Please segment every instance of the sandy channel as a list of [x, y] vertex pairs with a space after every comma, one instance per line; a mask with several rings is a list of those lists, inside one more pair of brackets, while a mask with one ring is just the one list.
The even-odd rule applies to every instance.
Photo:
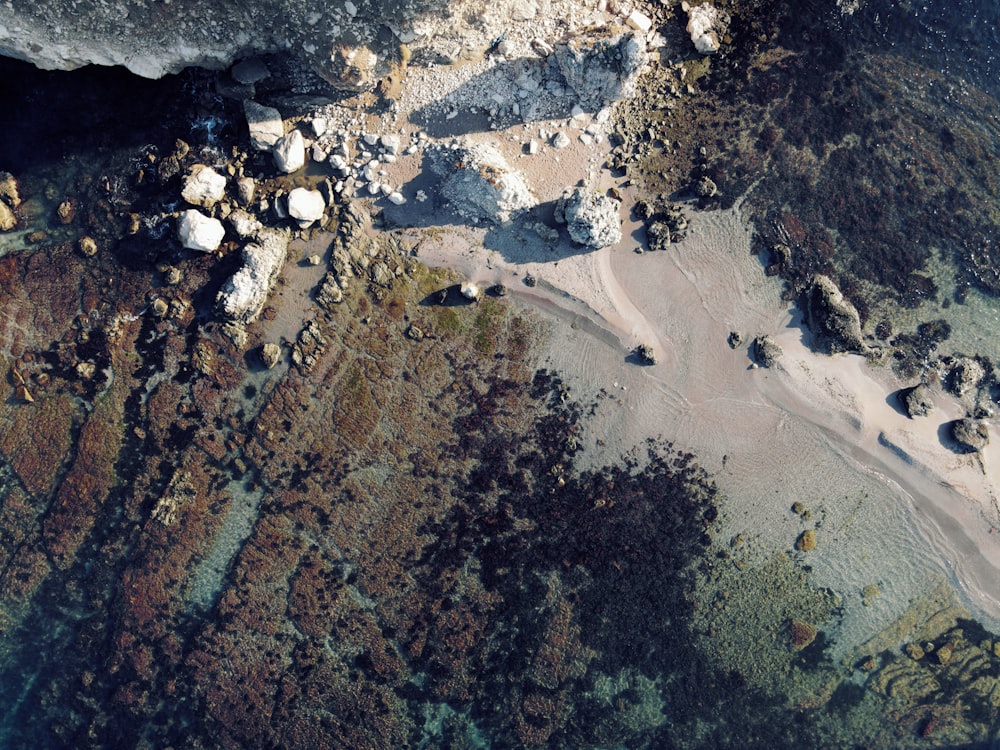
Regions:
[[[553, 332], [543, 364], [562, 373], [581, 400], [597, 399], [602, 404], [587, 426], [586, 456], [591, 465], [611, 464], [649, 437], [663, 438], [695, 453], [727, 495], [726, 520], [729, 530], [755, 538], [760, 561], [779, 550], [790, 550], [803, 529], [816, 528], [820, 546], [813, 553], [794, 553], [812, 568], [816, 584], [833, 588], [845, 603], [838, 641], [845, 650], [877, 634], [945, 574], [956, 584], [962, 597], [991, 627], [1000, 624], [1000, 523], [997, 518], [1000, 448], [995, 441], [981, 456], [957, 455], [941, 441], [942, 424], [963, 416], [958, 402], [938, 391], [934, 415], [913, 421], [900, 411], [892, 394], [902, 386], [886, 368], [873, 368], [861, 356], [814, 354], [795, 310], [780, 302], [780, 282], [767, 277], [750, 248], [749, 218], [736, 210], [692, 213], [689, 238], [666, 252], [634, 254], [642, 237], [640, 225], [626, 222], [620, 245], [584, 254], [562, 245], [549, 258], [521, 257], [509, 248], [484, 249], [481, 230], [450, 228], [419, 244], [422, 261], [452, 267], [480, 284], [504, 282], [516, 297], [551, 316]], [[731, 350], [726, 337], [735, 329], [748, 338], [766, 332], [785, 350], [777, 369], [754, 368], [745, 345]], [[629, 360], [630, 350], [641, 341], [655, 346], [658, 364], [643, 367]], [[806, 523], [788, 509], [798, 499], [814, 512]], [[861, 589], [875, 583], [884, 594], [875, 601], [862, 602]], [[541, 280], [534, 288], [522, 283], [529, 272]]]

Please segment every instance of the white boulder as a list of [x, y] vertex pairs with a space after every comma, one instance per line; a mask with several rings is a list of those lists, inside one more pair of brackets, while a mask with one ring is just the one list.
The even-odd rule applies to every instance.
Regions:
[[305, 147], [304, 140], [300, 131], [294, 129], [291, 133], [278, 139], [271, 148], [277, 170], [286, 173], [292, 173], [302, 168], [305, 163]]
[[271, 290], [285, 263], [289, 238], [287, 233], [273, 229], [265, 229], [260, 232], [257, 242], [247, 245], [243, 251], [243, 264], [232, 277], [223, 284], [216, 301], [217, 308], [223, 316], [232, 321], [246, 324], [254, 321], [263, 309]]
[[225, 229], [219, 220], [206, 216], [197, 210], [192, 209], [182, 212], [177, 226], [178, 238], [184, 247], [203, 252], [213, 252], [220, 246], [225, 234]]
[[723, 28], [719, 12], [715, 7], [708, 3], [688, 8], [688, 23], [686, 29], [696, 49], [700, 54], [709, 55], [716, 53], [720, 47], [720, 33]]
[[199, 164], [192, 167], [192, 171], [185, 179], [181, 194], [182, 198], [187, 202], [193, 205], [210, 208], [223, 199], [225, 195], [227, 180], [225, 176], [219, 174], [209, 166]]
[[292, 190], [288, 197], [288, 214], [296, 220], [301, 228], [305, 228], [322, 219], [326, 206], [326, 201], [320, 191], [300, 187]]
[[560, 223], [566, 223], [569, 236], [577, 243], [593, 249], [597, 249], [617, 244], [622, 238], [619, 210], [620, 203], [604, 194], [578, 187], [573, 192], [564, 194], [557, 203], [555, 210], [555, 220]]
[[280, 112], [276, 109], [262, 105], [252, 100], [248, 99], [243, 101], [252, 146], [257, 150], [269, 150], [284, 134], [284, 125]]
[[511, 168], [498, 150], [493, 145], [480, 143], [473, 145], [462, 144], [448, 147], [444, 146], [428, 151], [431, 169], [442, 178], [441, 195], [458, 215], [464, 218], [499, 223], [505, 223], [515, 214], [534, 206], [536, 202], [522, 175]]

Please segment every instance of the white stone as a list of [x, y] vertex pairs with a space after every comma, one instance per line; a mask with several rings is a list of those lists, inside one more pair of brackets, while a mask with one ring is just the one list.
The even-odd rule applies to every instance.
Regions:
[[317, 138], [323, 137], [327, 130], [327, 122], [326, 118], [320, 117], [314, 117], [311, 121], [311, 127], [314, 134]]
[[696, 49], [700, 54], [709, 55], [716, 53], [720, 46], [718, 25], [719, 21], [719, 11], [709, 3], [688, 8], [688, 23], [686, 29]]
[[528, 154], [533, 155], [537, 154], [539, 150], [539, 143], [535, 140], [530, 140], [527, 148]]
[[272, 147], [284, 134], [284, 126], [279, 110], [265, 106], [248, 99], [243, 102], [252, 146], [257, 150], [266, 150]]
[[468, 145], [460, 142], [457, 146], [439, 148], [428, 152], [431, 169], [442, 178], [440, 195], [460, 217], [497, 224], [503, 223], [537, 203], [522, 175], [511, 168], [496, 147], [483, 143]]
[[634, 29], [644, 34], [648, 32], [652, 26], [652, 20], [647, 16], [638, 10], [633, 10], [626, 20], [627, 24]]
[[328, 157], [327, 152], [317, 143], [312, 146], [310, 154], [313, 161], [321, 163], [326, 161]]
[[397, 154], [400, 147], [400, 139], [398, 135], [390, 134], [386, 134], [381, 137], [380, 144], [387, 154]]
[[355, 4], [350, 0], [346, 0], [344, 4], [344, 9], [347, 14], [353, 17], [357, 15], [357, 8]]
[[226, 177], [217, 173], [210, 167], [198, 164], [192, 167], [192, 172], [185, 178], [181, 194], [182, 198], [187, 202], [193, 205], [210, 208], [224, 198], [227, 181]]
[[555, 218], [558, 223], [566, 223], [571, 238], [579, 244], [596, 249], [616, 244], [621, 240], [621, 220], [619, 214], [619, 202], [601, 193], [579, 187], [570, 192], [565, 193], [556, 204]]
[[272, 229], [264, 229], [256, 243], [247, 245], [243, 251], [243, 264], [231, 278], [225, 282], [217, 297], [217, 308], [228, 319], [249, 324], [258, 317], [285, 262], [289, 238], [287, 233]]
[[300, 187], [292, 190], [288, 197], [288, 214], [296, 220], [301, 228], [305, 228], [322, 219], [326, 206], [326, 201], [320, 191]]
[[557, 149], [562, 149], [568, 147], [570, 144], [570, 138], [565, 133], [560, 131], [561, 132], [556, 133], [552, 140], [552, 146]]
[[381, 185], [377, 182], [371, 182], [368, 186], [367, 190], [370, 195], [375, 195], [381, 192]]
[[251, 214], [243, 209], [236, 209], [231, 212], [227, 218], [228, 222], [238, 236], [244, 239], [251, 237], [257, 233], [262, 227], [262, 223]]
[[471, 300], [477, 300], [480, 296], [481, 292], [478, 286], [471, 282], [466, 282], [461, 285], [461, 292], [464, 297]]
[[272, 152], [277, 170], [286, 173], [292, 173], [302, 168], [305, 163], [305, 149], [304, 140], [300, 131], [294, 130], [287, 135], [279, 139], [272, 148]]
[[186, 248], [203, 252], [213, 252], [220, 246], [225, 234], [225, 229], [220, 221], [206, 216], [194, 208], [181, 213], [177, 228], [178, 238], [182, 244]]
[[388, 200], [395, 205], [401, 205], [406, 203], [407, 199], [399, 191], [395, 191], [390, 193], [387, 197]]

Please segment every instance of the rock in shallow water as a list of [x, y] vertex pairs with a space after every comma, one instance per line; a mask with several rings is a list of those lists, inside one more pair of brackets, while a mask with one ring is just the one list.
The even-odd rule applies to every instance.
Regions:
[[242, 323], [250, 323], [258, 317], [285, 262], [289, 237], [287, 233], [272, 229], [264, 229], [259, 233], [257, 242], [247, 245], [243, 251], [243, 265], [223, 286], [217, 297], [216, 304], [221, 314], [229, 320]]
[[191, 172], [185, 179], [181, 194], [182, 198], [190, 204], [206, 208], [210, 208], [223, 199], [225, 195], [227, 180], [224, 176], [219, 174], [209, 166], [199, 164], [193, 166]]
[[306, 228], [323, 218], [326, 202], [322, 194], [318, 191], [300, 187], [292, 190], [288, 197], [288, 214], [296, 220], [301, 228]]

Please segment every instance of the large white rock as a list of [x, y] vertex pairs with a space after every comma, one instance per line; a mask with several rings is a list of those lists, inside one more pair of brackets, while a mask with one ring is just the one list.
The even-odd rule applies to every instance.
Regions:
[[227, 179], [210, 167], [201, 164], [192, 166], [192, 171], [185, 179], [181, 194], [182, 198], [190, 204], [210, 208], [224, 198], [227, 183]]
[[555, 210], [555, 218], [558, 223], [566, 223], [571, 238], [577, 243], [594, 249], [598, 249], [616, 244], [621, 240], [621, 220], [619, 214], [619, 202], [601, 193], [578, 187], [571, 193], [564, 194], [557, 203]]
[[253, 322], [261, 312], [286, 260], [289, 235], [283, 231], [267, 228], [259, 233], [257, 242], [247, 245], [243, 250], [243, 264], [231, 278], [224, 283], [216, 299], [217, 310], [229, 320], [246, 324]]
[[203, 252], [213, 252], [220, 246], [225, 234], [225, 229], [219, 220], [206, 216], [199, 211], [194, 209], [182, 212], [177, 226], [178, 238], [184, 247]]
[[455, 212], [464, 218], [499, 223], [506, 222], [515, 214], [534, 206], [536, 202], [523, 177], [509, 166], [498, 150], [490, 144], [462, 145], [433, 149], [428, 151], [431, 169], [442, 177], [441, 194]]
[[292, 190], [288, 197], [288, 214], [296, 220], [301, 228], [306, 228], [323, 217], [326, 206], [326, 201], [320, 191], [300, 187]]
[[304, 140], [300, 131], [294, 130], [288, 134], [278, 139], [272, 148], [272, 152], [277, 170], [286, 173], [292, 173], [302, 168], [305, 163], [305, 149]]
[[688, 8], [688, 23], [686, 28], [696, 49], [700, 54], [709, 55], [716, 53], [720, 47], [720, 33], [722, 26], [718, 10], [709, 3]]
[[248, 99], [243, 102], [252, 146], [257, 150], [269, 150], [284, 134], [284, 125], [280, 112], [276, 109], [262, 105], [252, 100]]
[[611, 102], [628, 98], [635, 93], [639, 76], [648, 61], [647, 47], [644, 37], [631, 30], [619, 34], [610, 30], [576, 36], [556, 46], [554, 53], [555, 63], [565, 83], [572, 91], [578, 104], [586, 111], [593, 112]]

